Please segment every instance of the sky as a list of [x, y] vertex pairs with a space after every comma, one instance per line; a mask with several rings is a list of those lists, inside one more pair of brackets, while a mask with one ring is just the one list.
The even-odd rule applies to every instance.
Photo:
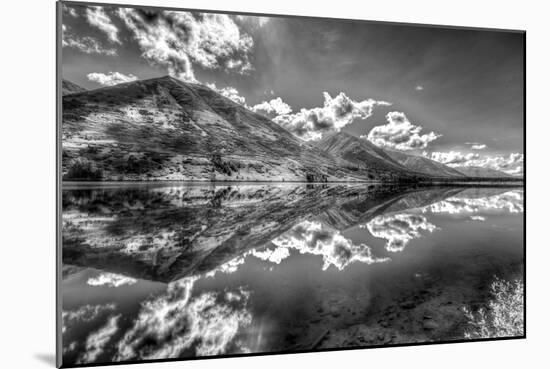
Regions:
[[182, 11], [177, 12], [147, 8], [95, 7], [65, 3], [62, 13], [62, 73], [64, 78], [88, 89], [129, 81], [171, 75], [184, 81], [204, 84], [250, 109], [267, 116], [303, 140], [314, 141], [339, 131], [344, 131], [385, 148], [424, 156], [455, 167], [467, 165], [484, 166], [514, 174], [523, 174], [523, 139], [524, 37], [523, 33], [440, 28], [347, 20], [294, 17], [264, 17]]

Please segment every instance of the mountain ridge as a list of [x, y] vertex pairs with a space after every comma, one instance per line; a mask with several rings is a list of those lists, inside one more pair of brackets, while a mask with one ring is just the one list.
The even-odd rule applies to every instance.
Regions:
[[466, 176], [473, 177], [496, 178], [512, 178], [513, 176], [504, 172], [490, 168], [481, 167], [475, 166], [469, 166], [467, 167], [457, 167], [456, 169], [462, 173]]
[[68, 80], [64, 79], [62, 79], [62, 95], [64, 96], [70, 94], [82, 92], [86, 91], [86, 89]]
[[[423, 157], [381, 148], [368, 141], [344, 132], [337, 132], [312, 143], [303, 141], [267, 117], [250, 110], [204, 85], [184, 82], [169, 75], [88, 90], [63, 79], [64, 89], [62, 116], [62, 168], [64, 180], [100, 180], [123, 181], [148, 180], [320, 182], [333, 181], [429, 181], [435, 179], [451, 179], [465, 180], [469, 175], [448, 166]], [[486, 178], [503, 177], [492, 175]]]
[[291, 133], [264, 116], [251, 111], [203, 85], [188, 83], [168, 76], [125, 83], [67, 95], [63, 97], [63, 179], [80, 180], [202, 180], [335, 181], [394, 180], [410, 179], [415, 175], [397, 164], [388, 166], [379, 158], [379, 165], [370, 167], [353, 165], [297, 138]]
[[414, 155], [399, 151], [391, 150], [386, 150], [389, 156], [390, 156], [404, 166], [412, 170], [423, 173], [427, 175], [443, 177], [465, 177], [464, 174], [442, 163], [420, 156]]

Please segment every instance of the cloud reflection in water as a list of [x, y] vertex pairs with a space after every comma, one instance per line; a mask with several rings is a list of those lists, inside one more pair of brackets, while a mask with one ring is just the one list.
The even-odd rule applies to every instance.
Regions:
[[421, 231], [432, 232], [438, 228], [433, 224], [429, 222], [425, 216], [414, 214], [401, 213], [399, 214], [385, 215], [379, 216], [364, 225], [360, 225], [361, 228], [366, 228], [375, 237], [388, 240], [385, 247], [388, 252], [401, 252], [411, 240], [422, 237]]
[[494, 211], [507, 211], [511, 213], [520, 213], [524, 211], [523, 204], [523, 191], [515, 190], [491, 196], [474, 198], [463, 196], [458, 196], [450, 197], [442, 201], [429, 205], [421, 210], [425, 213], [465, 214]]
[[127, 331], [118, 345], [114, 361], [138, 359], [178, 358], [187, 351], [194, 349], [196, 356], [214, 355], [223, 354], [234, 338], [240, 328], [251, 323], [251, 315], [246, 308], [249, 295], [245, 290], [241, 290], [223, 294], [213, 292], [203, 293], [197, 296], [192, 296], [193, 286], [199, 277], [188, 277], [170, 284], [166, 293], [142, 303], [141, 309], [131, 328]]
[[[279, 247], [266, 258], [274, 262], [282, 260], [281, 255], [289, 255], [289, 251], [285, 252], [280, 249], [294, 249], [303, 254], [322, 255], [323, 263], [322, 269], [325, 270], [332, 266], [336, 267], [338, 270], [342, 270], [351, 263], [358, 262], [369, 264], [388, 261], [388, 258], [379, 258], [374, 256], [370, 247], [364, 244], [355, 244], [351, 240], [346, 238], [338, 231], [320, 222], [312, 221], [304, 221], [291, 229], [289, 232], [273, 240], [272, 243]], [[265, 257], [268, 254], [262, 254], [256, 253], [256, 256]]]

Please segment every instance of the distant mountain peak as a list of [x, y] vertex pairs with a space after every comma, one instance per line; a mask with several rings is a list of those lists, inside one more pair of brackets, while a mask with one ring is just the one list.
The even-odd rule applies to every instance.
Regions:
[[469, 166], [465, 167], [457, 167], [455, 168], [465, 175], [470, 177], [497, 178], [507, 178], [512, 176], [504, 172], [495, 169], [483, 167], [475, 166]]
[[345, 160], [359, 167], [371, 168], [376, 171], [391, 173], [395, 173], [406, 176], [414, 174], [392, 158], [382, 149], [367, 140], [362, 139], [346, 132], [342, 131], [329, 135], [314, 143], [317, 147], [334, 156]]
[[386, 152], [393, 158], [401, 164], [411, 170], [436, 177], [464, 177], [464, 174], [446, 165], [422, 156], [410, 154], [402, 151], [386, 149]]

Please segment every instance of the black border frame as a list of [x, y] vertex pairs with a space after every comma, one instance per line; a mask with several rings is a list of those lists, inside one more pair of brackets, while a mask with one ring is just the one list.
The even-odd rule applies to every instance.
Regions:
[[[526, 246], [527, 236], [527, 190], [527, 185], [526, 98], [526, 66], [527, 30], [490, 28], [399, 22], [369, 20], [282, 14], [257, 13], [233, 11], [156, 6], [95, 2], [57, 0], [56, 5], [56, 72], [55, 76], [56, 94], [56, 210], [56, 344], [56, 368], [68, 368], [89, 367], [188, 361], [261, 356], [313, 353], [405, 347], [498, 341], [527, 339], [527, 250]], [[523, 186], [524, 190], [523, 205], [523, 255], [524, 259], [523, 268], [524, 290], [524, 333], [520, 336], [474, 339], [465, 339], [446, 341], [360, 346], [307, 350], [280, 351], [236, 354], [226, 354], [211, 356], [201, 356], [182, 358], [173, 358], [81, 364], [64, 366], [62, 362], [62, 297], [61, 293], [62, 251], [62, 235], [61, 230], [62, 218], [62, 175], [61, 171], [62, 129], [62, 49], [61, 41], [62, 35], [62, 7], [65, 4], [88, 6], [107, 6], [162, 10], [187, 11], [220, 14], [310, 19], [382, 24], [388, 25], [430, 28], [516, 33], [523, 34], [523, 149], [524, 163]]]

